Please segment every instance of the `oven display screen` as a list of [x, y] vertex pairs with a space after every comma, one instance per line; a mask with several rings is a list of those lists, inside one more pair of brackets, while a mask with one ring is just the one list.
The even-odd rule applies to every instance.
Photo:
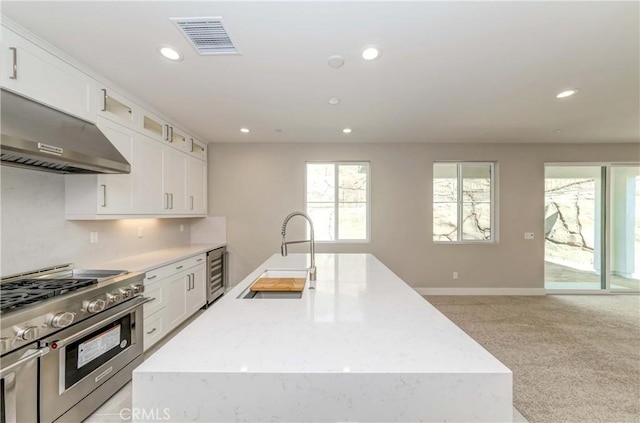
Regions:
[[106, 352], [115, 347], [120, 345], [121, 339], [120, 341], [121, 326], [117, 326], [103, 333], [83, 343], [78, 346], [78, 360], [77, 367], [78, 369], [95, 359], [99, 357]]
[[105, 324], [83, 337], [65, 346], [64, 367], [64, 384], [67, 389], [86, 377], [94, 371], [108, 362], [131, 346], [132, 342], [134, 324], [132, 314], [129, 313], [114, 321]]

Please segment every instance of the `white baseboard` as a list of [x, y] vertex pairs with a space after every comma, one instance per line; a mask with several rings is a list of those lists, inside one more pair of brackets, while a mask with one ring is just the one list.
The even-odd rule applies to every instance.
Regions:
[[438, 288], [416, 287], [415, 290], [421, 295], [468, 295], [472, 296], [489, 295], [499, 296], [503, 295], [520, 296], [529, 296], [546, 295], [546, 290], [543, 288]]

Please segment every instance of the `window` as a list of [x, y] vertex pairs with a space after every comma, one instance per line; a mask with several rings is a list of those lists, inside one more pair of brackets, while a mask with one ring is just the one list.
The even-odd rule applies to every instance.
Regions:
[[434, 163], [433, 168], [433, 240], [437, 242], [493, 242], [495, 238], [494, 221], [494, 163], [447, 163]]
[[314, 227], [315, 241], [367, 241], [369, 237], [369, 162], [326, 162], [324, 163], [306, 163], [306, 211], [313, 221]]

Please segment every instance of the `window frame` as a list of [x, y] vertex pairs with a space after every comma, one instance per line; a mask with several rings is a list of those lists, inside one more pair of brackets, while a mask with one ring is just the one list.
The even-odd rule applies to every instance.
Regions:
[[[315, 240], [316, 243], [329, 244], [362, 244], [371, 242], [371, 162], [366, 160], [335, 161], [327, 160], [320, 160], [318, 161], [305, 161], [304, 172], [303, 192], [304, 206], [304, 210], [308, 215], [307, 178], [307, 168], [309, 164], [321, 164], [334, 166], [334, 209], [335, 215], [334, 236], [334, 240]], [[338, 168], [342, 165], [366, 165], [367, 172], [366, 176], [367, 180], [366, 199], [366, 239], [338, 239], [339, 231], [339, 176]], [[307, 227], [307, 236], [309, 236]]]
[[[498, 239], [496, 190], [497, 184], [497, 162], [487, 161], [433, 161], [431, 167], [432, 171], [431, 196], [431, 211], [432, 215], [431, 224], [431, 239], [434, 244], [450, 245], [455, 244], [498, 244]], [[486, 166], [487, 164], [490, 168], [490, 219], [491, 235], [489, 239], [484, 240], [467, 240], [463, 239], [463, 215], [462, 208], [464, 203], [463, 196], [463, 175], [462, 168], [465, 166]], [[457, 200], [456, 198], [458, 232], [456, 241], [442, 240], [434, 240], [434, 207], [435, 203], [434, 198], [433, 181], [436, 179], [434, 173], [434, 166], [437, 164], [453, 164], [457, 165]]]

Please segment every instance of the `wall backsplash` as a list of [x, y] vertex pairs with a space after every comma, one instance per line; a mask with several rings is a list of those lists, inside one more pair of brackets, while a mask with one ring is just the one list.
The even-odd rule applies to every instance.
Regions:
[[[130, 255], [138, 254], [158, 249], [190, 244], [190, 219], [145, 219], [82, 221], [67, 221], [64, 217], [64, 176], [61, 175], [0, 166], [1, 195], [0, 200], [1, 222], [0, 230], [1, 248], [0, 274], [4, 276], [63, 263], [74, 263], [78, 267], [93, 267], [103, 262]], [[98, 232], [98, 243], [90, 243], [90, 232]], [[138, 237], [138, 227], [143, 227], [143, 238]], [[185, 227], [180, 231], [181, 223]]]

